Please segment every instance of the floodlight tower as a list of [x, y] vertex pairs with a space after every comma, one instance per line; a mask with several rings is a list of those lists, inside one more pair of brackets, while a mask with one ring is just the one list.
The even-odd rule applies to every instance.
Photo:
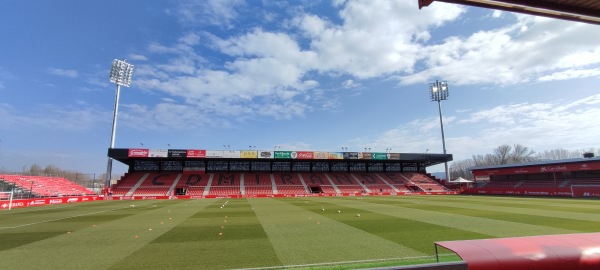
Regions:
[[[110, 149], [114, 148], [114, 139], [115, 139], [119, 100], [120, 92], [120, 86], [124, 86], [129, 87], [130, 85], [134, 66], [122, 60], [115, 59], [112, 64], [110, 72], [110, 82], [116, 84], [116, 92], [114, 112], [112, 130], [110, 142]], [[112, 172], [112, 158], [109, 156], [108, 160], [105, 187], [110, 187], [111, 176]]]
[[[446, 149], [444, 132], [442, 116], [441, 101], [446, 100], [449, 95], [448, 85], [446, 81], [440, 81], [442, 82], [436, 80], [435, 83], [429, 83], [429, 89], [431, 101], [437, 101], [438, 103], [439, 114], [441, 130], [443, 149], [443, 154], [446, 154]], [[450, 180], [450, 176], [448, 174], [448, 165], [446, 160], [445, 165], [445, 169], [446, 181]]]

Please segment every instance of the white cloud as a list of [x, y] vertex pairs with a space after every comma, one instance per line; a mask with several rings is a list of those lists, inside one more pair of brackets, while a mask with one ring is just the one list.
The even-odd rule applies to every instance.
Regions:
[[201, 59], [190, 45], [194, 43], [198, 35], [189, 34], [179, 39], [178, 43], [170, 47], [159, 44], [152, 44], [149, 48], [151, 52], [162, 54], [166, 53], [174, 55], [167, 64], [150, 65], [140, 65], [136, 82], [142, 89], [149, 89], [182, 98], [187, 105], [200, 104], [201, 110], [214, 112], [218, 115], [245, 117], [251, 115], [271, 117], [278, 119], [287, 119], [293, 116], [302, 116], [311, 106], [294, 101], [295, 97], [317, 86], [318, 82], [314, 80], [303, 80], [303, 76], [314, 57], [310, 52], [303, 52], [289, 36], [282, 34], [265, 32], [256, 28], [254, 31], [241, 36], [224, 39], [213, 38], [213, 42], [222, 53], [237, 57], [223, 65], [224, 70], [210, 69], [203, 67]]
[[553, 73], [548, 75], [542, 76], [537, 80], [541, 81], [554, 81], [574, 79], [581, 78], [596, 77], [600, 77], [600, 68], [596, 68], [592, 69], [572, 70], [567, 70]]
[[[600, 64], [600, 36], [594, 34], [594, 26], [519, 15], [514, 25], [459, 36], [435, 37], [438, 43], [429, 44], [434, 29], [461, 17], [467, 10], [463, 6], [440, 3], [419, 11], [415, 1], [357, 0], [334, 2], [334, 6], [340, 8], [339, 18], [328, 18], [321, 14], [301, 13], [285, 22], [284, 30], [300, 30], [301, 34], [258, 28], [244, 29], [242, 25], [232, 36], [219, 37], [215, 34], [206, 32], [199, 34], [192, 31], [183, 35], [172, 45], [153, 43], [148, 46], [148, 53], [168, 57], [161, 64], [136, 66], [136, 84], [145, 90], [154, 91], [181, 101], [185, 105], [222, 116], [247, 117], [253, 116], [280, 119], [299, 117], [316, 108], [334, 111], [340, 106], [335, 97], [313, 98], [327, 95], [315, 90], [322, 80], [350, 76], [341, 86], [348, 88], [360, 86], [363, 79], [392, 77], [404, 84], [420, 83], [441, 77], [455, 85], [470, 84], [507, 84], [597, 76], [598, 70], [594, 65]], [[189, 23], [204, 24], [208, 23], [231, 27], [245, 4], [240, 1], [196, 1], [181, 4], [180, 16]], [[476, 121], [477, 117], [507, 124], [515, 119], [506, 116], [493, 118], [482, 113], [462, 122]], [[202, 57], [204, 49], [215, 50], [209, 61]]]
[[71, 78], [77, 78], [78, 76], [78, 72], [75, 70], [64, 69], [56, 68], [48, 68], [47, 71], [49, 74], [59, 76]]
[[7, 71], [1, 66], [0, 67], [0, 89], [4, 88], [5, 81], [12, 80], [16, 78], [13, 74]]
[[414, 12], [418, 10], [416, 2], [408, 1], [349, 1], [344, 3], [340, 15], [343, 21], [342, 25], [334, 25], [326, 19], [309, 14], [302, 15], [294, 20], [298, 28], [304, 31], [305, 35], [311, 38], [310, 47], [318, 56], [319, 63], [314, 68], [325, 72], [346, 73], [360, 79], [376, 77], [401, 72], [412, 72], [418, 60], [422, 46], [417, 40], [423, 41], [429, 39], [430, 35], [427, 31], [429, 27], [442, 25], [444, 23], [458, 18], [464, 9], [456, 5], [441, 4], [422, 12]]
[[349, 79], [343, 82], [342, 83], [342, 87], [346, 89], [355, 88], [360, 86], [361, 84], [354, 81], [355, 80]]
[[[595, 34], [596, 26], [544, 18], [537, 18], [518, 14], [518, 22], [513, 25], [491, 30], [478, 32], [466, 37], [451, 36], [445, 39], [443, 43], [426, 47], [424, 57], [427, 68], [421, 71], [399, 78], [403, 84], [421, 83], [432, 79], [441, 77], [456, 84], [478, 84], [489, 83], [502, 85], [535, 81], [539, 78], [549, 79], [550, 74], [574, 74], [570, 69], [581, 69], [593, 65], [598, 66], [600, 62], [600, 36]], [[585, 76], [594, 76], [589, 73]]]
[[[221, 64], [215, 62], [209, 67], [195, 46], [199, 44], [200, 35], [190, 32], [181, 37], [171, 47], [154, 42], [147, 47], [150, 54], [169, 55], [167, 62], [153, 65], [137, 65], [136, 84], [143, 89], [161, 92], [170, 96], [183, 99], [184, 104], [225, 116], [247, 117], [251, 115], [284, 119], [301, 116], [312, 109], [314, 102], [318, 102], [321, 109], [334, 110], [341, 104], [334, 98], [310, 99], [310, 91], [320, 84], [315, 75], [345, 73], [361, 78], [379, 76], [400, 70], [411, 70], [417, 59], [418, 44], [413, 41], [428, 39], [427, 28], [454, 19], [463, 12], [462, 8], [452, 5], [444, 5], [431, 9], [426, 14], [412, 15], [417, 3], [380, 1], [352, 1], [338, 4], [343, 5], [340, 15], [345, 23], [338, 26], [311, 14], [301, 15], [292, 20], [294, 25], [304, 30], [310, 39], [307, 48], [301, 48], [299, 38], [288, 33], [268, 31], [256, 28], [236, 36], [220, 38], [210, 33], [204, 34], [211, 43], [206, 45], [227, 56], [227, 61]], [[237, 15], [236, 9], [242, 6], [241, 2], [198, 1], [181, 5], [186, 9], [182, 16], [192, 23], [191, 15], [195, 16], [196, 23], [211, 21], [216, 24], [229, 25]], [[343, 87], [357, 87], [361, 84], [352, 78], [343, 83]], [[219, 21], [213, 18], [214, 13], [222, 15]]]
[[226, 28], [232, 27], [232, 23], [237, 17], [239, 13], [235, 10], [246, 4], [243, 0], [194, 0], [190, 1], [179, 1], [180, 4], [176, 11], [178, 19], [185, 24], [197, 24], [202, 23], [223, 26], [228, 27]]
[[129, 54], [128, 57], [129, 60], [140, 61], [146, 61], [149, 59], [145, 56], [140, 54]]
[[[540, 151], [558, 148], [579, 149], [595, 147], [598, 143], [596, 134], [600, 134], [600, 126], [595, 124], [597, 118], [600, 113], [598, 106], [600, 102], [600, 94], [576, 100], [547, 103], [537, 103], [531, 104], [527, 103], [507, 105], [472, 113], [468, 118], [457, 122], [453, 128], [457, 129], [470, 127], [470, 133], [456, 137], [450, 137], [448, 142], [449, 148], [454, 150], [460, 158], [467, 158], [474, 154], [482, 154], [489, 153], [490, 149], [501, 144], [521, 144]], [[489, 148], [475, 153], [474, 149]]]
[[[504, 105], [489, 109], [473, 112], [464, 119], [454, 116], [444, 118], [447, 152], [454, 155], [454, 161], [469, 158], [473, 155], [490, 153], [494, 147], [503, 144], [521, 144], [529, 147], [539, 152], [556, 148], [577, 149], [587, 149], [598, 145], [597, 134], [600, 134], [600, 126], [596, 124], [600, 109], [600, 93], [586, 98], [552, 103], [525, 103]], [[442, 153], [439, 119], [435, 118], [413, 120], [398, 127], [381, 133], [381, 135], [371, 138], [357, 138], [350, 141], [354, 145], [372, 147], [378, 151], [390, 147], [396, 152], [424, 152], [428, 148], [430, 153]]]
[[180, 104], [169, 102], [162, 102], [152, 107], [136, 104], [123, 104], [122, 107], [123, 108], [119, 116], [122, 121], [128, 126], [140, 130], [152, 130], [156, 131], [163, 130], [192, 130], [201, 127], [219, 127], [226, 128], [230, 126], [229, 122], [225, 119], [221, 117], [210, 115], [204, 110], [199, 109], [195, 106], [184, 104]]
[[[354, 145], [359, 147], [359, 149], [365, 148], [370, 148], [374, 151], [383, 151], [387, 148], [393, 148], [393, 152], [408, 153], [419, 153], [426, 152], [428, 148], [430, 152], [441, 152], [440, 134], [434, 132], [436, 125], [439, 129], [439, 120], [436, 118], [431, 118], [427, 119], [418, 119], [402, 125], [398, 127], [384, 132], [380, 135], [374, 138], [356, 138], [349, 141], [349, 145]], [[434, 146], [436, 146], [440, 144], [439, 151], [434, 151]]]
[[183, 44], [191, 46], [198, 45], [200, 41], [200, 37], [198, 34], [191, 32], [184, 36], [179, 39], [179, 42]]
[[54, 130], [81, 131], [86, 131], [97, 127], [99, 124], [107, 122], [112, 118], [112, 112], [107, 111], [103, 111], [88, 104], [79, 104], [79, 107], [69, 107], [53, 105], [38, 105], [35, 110], [24, 112], [17, 109], [7, 104], [0, 103], [0, 129], [10, 128], [12, 129], [16, 128], [25, 129], [29, 128]]

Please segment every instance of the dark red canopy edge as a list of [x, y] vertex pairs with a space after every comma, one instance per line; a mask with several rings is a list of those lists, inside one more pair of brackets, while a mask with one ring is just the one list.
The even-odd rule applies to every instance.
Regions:
[[466, 262], [469, 270], [521, 270], [564, 269], [600, 269], [600, 233], [585, 233], [581, 234], [571, 234], [489, 239], [434, 242], [437, 245], [443, 247], [454, 252]]

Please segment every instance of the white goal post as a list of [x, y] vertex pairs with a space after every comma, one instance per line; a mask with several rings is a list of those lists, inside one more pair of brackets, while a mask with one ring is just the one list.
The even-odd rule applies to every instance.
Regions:
[[13, 191], [9, 191], [11, 192], [0, 192], [0, 208], [2, 209], [6, 209], [7, 207], [9, 211], [10, 209], [11, 211], [13, 199]]

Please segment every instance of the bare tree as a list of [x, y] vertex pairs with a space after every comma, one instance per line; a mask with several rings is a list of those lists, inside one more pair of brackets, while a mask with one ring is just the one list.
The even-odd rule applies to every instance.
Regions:
[[450, 166], [451, 174], [454, 178], [459, 176], [468, 179], [472, 179], [472, 175], [469, 169], [473, 167], [509, 164], [516, 164], [532, 162], [540, 160], [553, 160], [583, 157], [583, 153], [593, 153], [597, 156], [600, 156], [600, 149], [592, 148], [585, 150], [570, 150], [559, 148], [558, 149], [546, 150], [538, 155], [531, 148], [519, 144], [509, 145], [505, 144], [494, 148], [492, 154], [478, 155], [473, 155], [471, 159], [467, 159], [453, 162]]
[[512, 156], [511, 150], [512, 152], [512, 147], [509, 145], [505, 144], [497, 147], [493, 150], [494, 154], [495, 164], [506, 164], [510, 163], [513, 155]]
[[450, 169], [452, 172], [452, 176], [457, 177], [459, 176], [468, 179], [472, 179], [472, 175], [469, 169], [473, 167], [480, 166], [500, 165], [504, 164], [519, 163], [531, 162], [537, 159], [533, 150], [525, 146], [518, 144], [512, 145], [504, 144], [493, 149], [493, 153], [484, 155], [473, 155], [471, 159], [456, 161], [451, 164]]
[[[514, 146], [513, 144], [513, 149], [510, 155], [511, 156], [509, 164], [510, 163], [523, 163], [532, 162], [538, 159], [535, 155], [535, 151], [525, 146], [519, 144], [515, 144]], [[505, 164], [507, 163], [503, 163], [501, 164]]]
[[558, 148], [556, 149], [546, 150], [539, 155], [539, 159], [544, 160], [555, 160], [573, 158], [582, 157], [582, 151], [574, 150], [569, 150], [562, 148]]
[[471, 171], [468, 169], [475, 166], [474, 164], [475, 164], [473, 159], [466, 159], [464, 160], [456, 161], [451, 164], [450, 169], [452, 177], [455, 178], [461, 177], [465, 179], [472, 179], [473, 177]]

